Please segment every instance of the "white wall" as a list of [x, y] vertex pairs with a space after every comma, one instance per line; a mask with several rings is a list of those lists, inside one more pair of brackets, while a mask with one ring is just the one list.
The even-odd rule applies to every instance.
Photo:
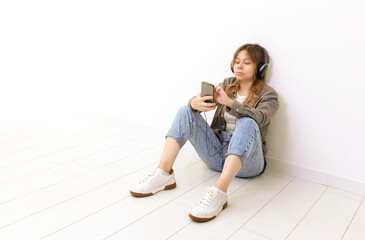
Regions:
[[268, 73], [268, 84], [274, 87], [280, 95], [280, 110], [272, 123], [268, 138], [269, 146], [268, 156], [274, 169], [280, 165], [309, 170], [308, 175], [297, 171], [298, 175], [315, 179], [315, 174], [319, 174], [318, 182], [332, 184], [322, 176], [332, 176], [360, 183], [360, 189], [365, 186], [363, 145], [365, 114], [364, 105], [365, 75], [363, 70], [365, 51], [365, 0], [291, 1], [287, 0], [241, 1], [84, 1], [4, 1], [0, 2], [0, 74], [2, 85], [0, 92], [1, 106], [5, 114], [16, 114], [20, 117], [34, 110], [47, 112], [52, 109], [74, 109], [99, 113], [116, 118], [125, 119], [167, 131], [178, 108], [186, 103], [189, 98], [200, 91], [200, 81], [207, 81], [215, 84], [232, 75], [228, 65], [236, 48], [247, 42], [258, 43], [266, 47], [272, 58], [272, 67]]

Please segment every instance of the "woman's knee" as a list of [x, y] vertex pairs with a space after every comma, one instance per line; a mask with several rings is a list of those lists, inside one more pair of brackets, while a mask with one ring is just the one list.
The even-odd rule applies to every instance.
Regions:
[[189, 106], [184, 106], [180, 108], [177, 113], [179, 115], [185, 116], [193, 114]]
[[175, 116], [175, 118], [179, 119], [181, 122], [181, 120], [184, 121], [189, 120], [191, 119], [191, 115], [192, 113], [189, 107], [188, 106], [184, 106], [180, 108], [177, 112]]
[[194, 114], [188, 106], [182, 106], [177, 112], [174, 119], [173, 126], [175, 126], [175, 128], [186, 129], [191, 127], [195, 125], [194, 123], [196, 122], [196, 116], [194, 116]]
[[249, 117], [243, 117], [239, 119], [238, 119], [235, 125], [234, 130], [239, 129], [254, 129], [255, 131], [259, 131], [259, 127], [255, 120]]

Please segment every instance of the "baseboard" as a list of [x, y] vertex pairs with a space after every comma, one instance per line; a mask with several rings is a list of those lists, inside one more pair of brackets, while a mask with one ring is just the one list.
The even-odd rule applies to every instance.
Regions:
[[274, 171], [284, 174], [293, 176], [305, 179], [316, 182], [336, 188], [354, 193], [359, 194], [363, 196], [365, 195], [365, 183], [360, 182], [350, 179], [337, 176], [324, 172], [316, 170], [303, 167], [295, 164], [287, 163], [270, 156], [266, 156], [267, 164], [267, 168]]

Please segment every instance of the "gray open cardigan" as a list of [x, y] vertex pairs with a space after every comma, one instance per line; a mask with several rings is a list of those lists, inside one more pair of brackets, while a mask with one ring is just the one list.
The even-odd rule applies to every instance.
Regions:
[[[279, 107], [278, 96], [275, 90], [271, 87], [265, 84], [263, 89], [259, 94], [259, 99], [253, 107], [241, 103], [236, 100], [237, 92], [233, 93], [232, 99], [234, 100], [234, 104], [233, 108], [226, 107], [226, 112], [237, 118], [245, 117], [249, 117], [255, 120], [259, 127], [261, 135], [262, 141], [262, 148], [265, 157], [267, 152], [267, 148], [265, 138], [267, 134], [269, 125], [271, 120], [277, 111]], [[222, 141], [221, 132], [226, 130], [226, 124], [224, 118], [224, 111], [219, 116], [217, 111], [216, 111], [211, 124], [212, 129], [221, 142]], [[225, 90], [229, 84], [233, 83], [237, 79], [234, 77], [224, 79], [219, 85]], [[190, 108], [194, 113], [199, 112], [191, 107], [191, 100], [194, 98], [191, 98], [188, 104]], [[218, 110], [221, 104], [217, 104], [217, 108]]]

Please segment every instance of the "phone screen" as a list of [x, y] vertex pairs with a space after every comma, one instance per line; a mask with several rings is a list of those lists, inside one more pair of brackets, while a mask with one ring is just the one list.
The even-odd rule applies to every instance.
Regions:
[[[201, 95], [202, 97], [205, 96], [213, 96], [214, 92], [214, 85], [209, 83], [203, 82], [202, 83]], [[214, 102], [213, 98], [212, 100], [206, 100], [206, 102], [214, 103], [212, 102]]]

